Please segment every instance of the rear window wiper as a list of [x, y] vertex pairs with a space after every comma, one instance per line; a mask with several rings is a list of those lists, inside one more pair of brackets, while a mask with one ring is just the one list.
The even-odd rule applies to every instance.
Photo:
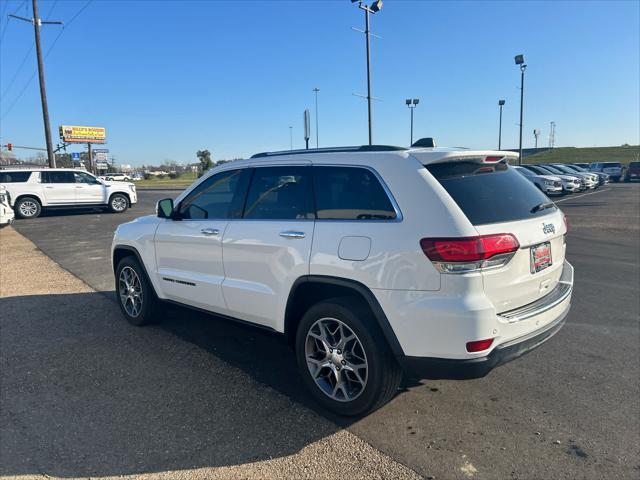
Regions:
[[535, 213], [542, 210], [553, 207], [556, 205], [552, 202], [544, 202], [546, 203], [541, 203], [533, 207], [530, 211], [530, 213]]

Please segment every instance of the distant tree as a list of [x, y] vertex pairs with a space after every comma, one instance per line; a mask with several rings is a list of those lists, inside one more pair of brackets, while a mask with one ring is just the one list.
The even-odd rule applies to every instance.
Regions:
[[213, 165], [211, 158], [211, 153], [207, 150], [198, 150], [196, 155], [200, 163], [200, 176], [210, 169]]
[[61, 154], [55, 154], [56, 164], [57, 168], [73, 168], [73, 160], [72, 162], [71, 154], [65, 153]]

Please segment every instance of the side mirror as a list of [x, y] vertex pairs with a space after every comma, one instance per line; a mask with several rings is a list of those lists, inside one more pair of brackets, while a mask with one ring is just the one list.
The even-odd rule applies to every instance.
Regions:
[[172, 218], [174, 209], [173, 199], [169, 198], [165, 198], [157, 202], [156, 209], [157, 216], [160, 218]]

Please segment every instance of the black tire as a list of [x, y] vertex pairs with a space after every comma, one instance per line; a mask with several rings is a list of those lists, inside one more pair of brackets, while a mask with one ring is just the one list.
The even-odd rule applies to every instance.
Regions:
[[[115, 279], [115, 290], [118, 303], [123, 314], [128, 321], [133, 325], [140, 326], [158, 323], [161, 319], [161, 311], [160, 306], [161, 302], [157, 297], [143, 269], [135, 257], [129, 256], [122, 259], [117, 265]], [[122, 297], [124, 293], [126, 296], [126, 284], [121, 283], [121, 276], [124, 269], [129, 269], [135, 272], [139, 282], [141, 293], [141, 306], [137, 314], [133, 313], [130, 308], [131, 302]]]
[[[298, 326], [295, 343], [296, 356], [299, 370], [305, 384], [315, 399], [325, 408], [339, 415], [350, 416], [364, 415], [379, 408], [391, 400], [397, 391], [402, 378], [402, 372], [368, 307], [357, 297], [341, 297], [327, 300], [313, 306], [305, 313]], [[323, 391], [314, 379], [308, 366], [306, 357], [307, 335], [319, 319], [336, 319], [346, 325], [357, 337], [365, 354], [367, 367], [366, 382], [360, 393], [351, 400], [336, 400]]]
[[25, 219], [37, 218], [41, 214], [42, 208], [39, 200], [34, 197], [30, 197], [26, 196], [19, 199], [15, 202], [14, 206], [15, 214], [18, 218]]
[[109, 205], [108, 203], [109, 210], [113, 213], [124, 213], [129, 206], [129, 200], [127, 196], [121, 193], [113, 193], [109, 199]]

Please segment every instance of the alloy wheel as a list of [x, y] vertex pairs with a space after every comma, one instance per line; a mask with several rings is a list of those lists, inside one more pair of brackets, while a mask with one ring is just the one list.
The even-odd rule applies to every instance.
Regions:
[[118, 212], [123, 211], [126, 209], [127, 203], [126, 199], [120, 196], [115, 196], [112, 200], [111, 204], [113, 209]]
[[118, 285], [120, 300], [127, 314], [135, 318], [142, 312], [143, 299], [142, 286], [138, 275], [134, 269], [128, 266], [125, 266], [120, 273]]
[[305, 356], [309, 372], [316, 384], [324, 394], [334, 400], [342, 402], [349, 402], [355, 400], [365, 389], [368, 376], [368, 366], [366, 354], [361, 342], [353, 330], [346, 323], [334, 318], [323, 318], [316, 321], [307, 332], [305, 343]]
[[31, 217], [37, 213], [38, 207], [34, 200], [26, 200], [21, 203], [19, 209], [22, 216], [27, 217]]

